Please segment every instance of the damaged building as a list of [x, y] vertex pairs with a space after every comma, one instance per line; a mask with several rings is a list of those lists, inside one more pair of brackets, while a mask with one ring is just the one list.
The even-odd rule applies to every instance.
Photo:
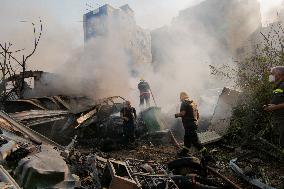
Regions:
[[134, 68], [142, 64], [148, 64], [152, 62], [151, 45], [151, 39], [150, 32], [141, 28], [142, 27], [137, 26], [135, 20], [134, 15], [134, 11], [127, 4], [122, 6], [117, 9], [107, 4], [106, 4], [96, 9], [85, 14], [83, 18], [84, 34], [84, 39], [86, 43], [94, 38], [102, 36], [110, 37], [112, 36], [122, 38], [121, 42], [124, 49], [130, 58], [129, 63], [131, 65], [136, 65], [132, 67]]

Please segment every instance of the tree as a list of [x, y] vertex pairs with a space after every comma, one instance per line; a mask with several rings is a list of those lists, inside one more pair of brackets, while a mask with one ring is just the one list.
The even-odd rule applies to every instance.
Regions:
[[[41, 19], [39, 19], [39, 23], [40, 25], [37, 33], [37, 28], [35, 23], [32, 23], [33, 29], [34, 39], [33, 48], [30, 53], [20, 55], [16, 55], [26, 49], [22, 49], [13, 51], [11, 49], [13, 45], [10, 42], [0, 43], [0, 56], [2, 56], [2, 59], [0, 59], [0, 64], [1, 74], [2, 72], [0, 87], [1, 85], [0, 101], [5, 101], [11, 94], [15, 93], [19, 98], [23, 98], [23, 94], [25, 87], [25, 75], [28, 59], [33, 56], [38, 46], [40, 39], [42, 35], [43, 28]], [[16, 74], [19, 69], [20, 73]], [[7, 83], [10, 82], [10, 84]]]
[[277, 141], [274, 136], [275, 130], [272, 126], [272, 122], [271, 115], [263, 110], [263, 106], [269, 103], [272, 96], [272, 90], [273, 86], [269, 83], [268, 78], [271, 68], [278, 65], [283, 65], [284, 57], [284, 32], [281, 23], [277, 23], [277, 27], [273, 26], [271, 27], [268, 33], [259, 32], [263, 39], [262, 44], [258, 44], [254, 50], [250, 57], [248, 57], [243, 60], [237, 61], [237, 68], [233, 68], [227, 64], [220, 67], [210, 66], [212, 74], [220, 77], [223, 79], [234, 80], [235, 84], [235, 88], [239, 89], [242, 92], [238, 101], [238, 105], [233, 110], [230, 125], [229, 134], [236, 137], [249, 140], [254, 136], [259, 136], [264, 138], [277, 145]]

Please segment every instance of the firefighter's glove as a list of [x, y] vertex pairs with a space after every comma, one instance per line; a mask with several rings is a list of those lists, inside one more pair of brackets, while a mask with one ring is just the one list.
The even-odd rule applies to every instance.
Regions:
[[176, 115], [175, 113], [175, 118], [178, 118], [179, 116], [178, 112]]

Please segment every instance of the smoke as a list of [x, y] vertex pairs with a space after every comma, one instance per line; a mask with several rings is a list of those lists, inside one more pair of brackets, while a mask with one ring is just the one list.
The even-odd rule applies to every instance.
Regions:
[[[117, 24], [121, 21], [112, 17], [102, 16], [90, 21], [93, 26], [87, 29], [96, 28], [96, 32], [97, 36], [87, 41], [84, 46], [72, 50], [67, 60], [64, 62], [56, 66], [54, 70], [55, 75], [47, 74], [41, 83], [47, 83], [50, 91], [49, 95], [53, 94], [80, 95], [91, 97], [95, 99], [103, 98], [111, 96], [122, 96], [128, 98], [130, 97], [131, 89], [130, 80], [131, 82], [131, 73], [134, 67], [133, 53], [129, 49], [129, 33], [133, 35], [132, 33], [131, 25], [127, 28], [122, 27], [122, 25], [126, 26], [126, 23], [120, 23], [123, 25]], [[37, 94], [45, 89], [39, 88]]]
[[96, 98], [102, 98], [110, 96], [116, 96], [118, 95], [126, 97], [128, 96], [130, 89], [129, 81], [130, 75], [129, 66], [127, 65], [128, 59], [127, 54], [123, 51], [123, 47], [118, 38], [112, 36], [107, 37], [98, 37], [87, 43], [83, 50], [79, 50], [72, 55], [67, 62], [60, 67], [56, 72], [64, 79], [60, 83], [66, 92], [81, 94]]
[[262, 21], [263, 25], [266, 25], [275, 21], [278, 21], [279, 17], [279, 13], [283, 12], [283, 0], [275, 0], [271, 1], [263, 0], [259, 0], [261, 7], [262, 17]]
[[78, 46], [74, 36], [83, 38], [83, 36], [78, 35], [80, 28], [76, 29], [72, 28], [71, 30], [65, 28], [58, 18], [56, 14], [49, 9], [43, 1], [34, 1], [28, 0], [26, 1], [22, 0], [16, 1], [2, 0], [0, 8], [0, 21], [1, 25], [0, 42], [1, 44], [8, 43], [12, 43], [11, 51], [22, 49], [24, 49], [23, 51], [14, 54], [20, 61], [23, 55], [28, 55], [34, 49], [34, 40], [33, 27], [32, 23], [34, 23], [36, 28], [36, 33], [39, 34], [40, 25], [39, 20], [42, 20], [43, 28], [42, 36], [34, 55], [27, 61], [27, 69], [51, 71], [55, 70], [58, 64], [66, 61], [70, 54], [70, 52], [74, 47]]
[[[257, 8], [248, 7], [244, 0], [240, 1], [236, 0], [208, 0], [193, 8], [184, 9], [172, 22], [169, 27], [163, 27], [151, 32], [152, 44], [148, 43], [143, 44], [137, 43], [141, 49], [152, 48], [153, 64], [135, 64], [127, 42], [134, 26], [124, 27], [128, 24], [115, 24], [122, 29], [115, 30], [100, 37], [96, 37], [83, 46], [78, 47], [75, 38], [83, 41], [83, 37], [78, 30], [82, 29], [81, 23], [77, 30], [66, 28], [51, 11], [46, 9], [44, 5], [33, 2], [19, 1], [18, 7], [26, 7], [20, 12], [13, 8], [9, 1], [1, 4], [0, 22], [8, 29], [0, 34], [1, 42], [10, 38], [20, 48], [32, 49], [33, 38], [31, 25], [17, 21], [25, 20], [37, 22], [39, 15], [43, 21], [43, 35], [36, 53], [29, 62], [29, 68], [53, 72], [58, 76], [45, 76], [45, 81], [52, 84], [53, 90], [71, 94], [77, 94], [90, 96], [94, 98], [99, 98], [116, 95], [121, 95], [131, 100], [136, 107], [138, 105], [139, 97], [137, 85], [141, 75], [150, 83], [152, 91], [158, 106], [161, 106], [166, 111], [174, 112], [179, 104], [179, 92], [187, 91], [192, 99], [197, 101], [202, 115], [212, 115], [218, 94], [218, 90], [227, 84], [218, 81], [210, 75], [209, 64], [232, 64], [233, 52], [240, 46], [259, 24]], [[239, 6], [235, 14], [229, 12], [234, 9], [232, 2], [237, 2]], [[257, 15], [255, 20], [246, 18]], [[17, 23], [12, 27], [11, 21]], [[42, 87], [41, 91], [46, 90]]]
[[152, 31], [152, 43], [153, 63], [156, 69], [152, 70], [142, 68], [141, 72], [145, 79], [149, 81], [155, 94], [158, 105], [162, 106], [164, 110], [173, 113], [177, 110], [179, 99], [179, 94], [182, 90], [188, 92], [191, 99], [197, 101], [202, 116], [212, 116], [221, 88], [225, 86], [232, 86], [233, 82], [227, 83], [222, 82], [218, 79], [213, 77], [210, 72], [209, 65], [218, 65], [227, 64], [234, 65], [233, 59], [235, 52], [261, 24], [260, 11], [257, 7], [257, 1], [246, 3], [243, 1], [212, 0], [206, 1], [194, 7], [185, 9], [181, 11], [178, 17], [174, 18], [171, 25]]

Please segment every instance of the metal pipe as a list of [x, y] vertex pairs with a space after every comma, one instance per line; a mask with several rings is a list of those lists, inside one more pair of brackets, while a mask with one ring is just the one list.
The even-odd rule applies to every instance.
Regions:
[[226, 177], [215, 170], [209, 166], [207, 166], [207, 169], [221, 178], [233, 187], [233, 188], [238, 189], [243, 189], [241, 187], [237, 185]]

